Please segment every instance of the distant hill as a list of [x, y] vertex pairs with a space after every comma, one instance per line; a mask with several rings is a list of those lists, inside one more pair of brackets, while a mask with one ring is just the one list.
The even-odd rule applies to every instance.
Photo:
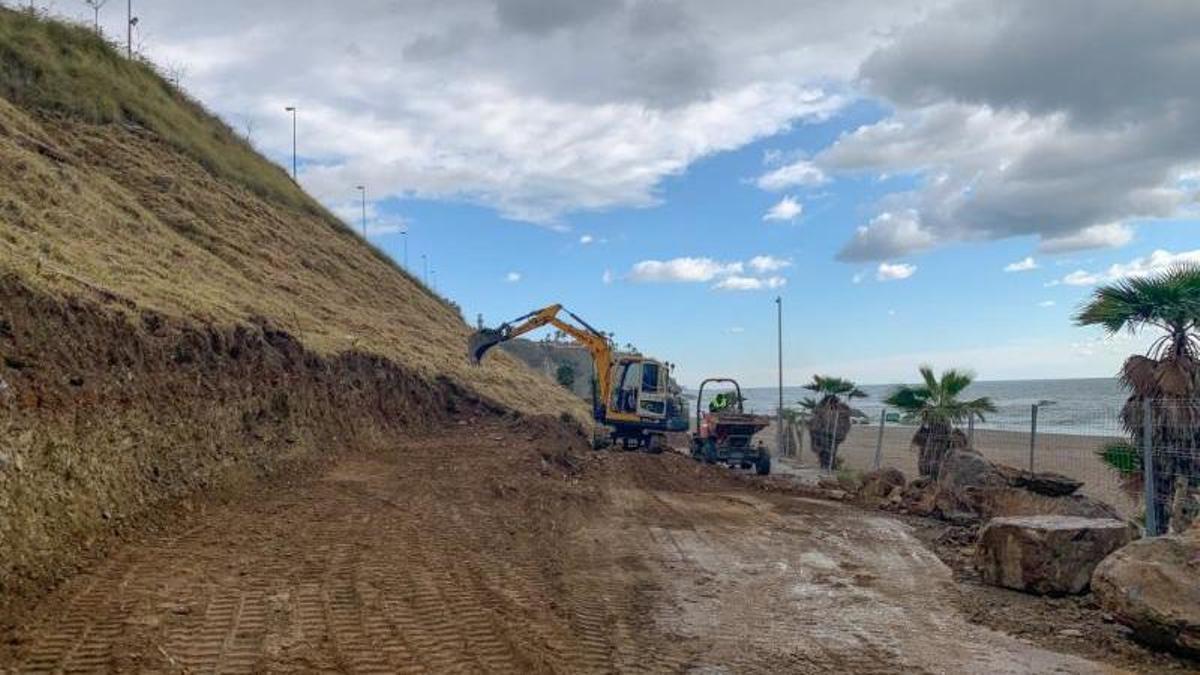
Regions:
[[560, 370], [565, 367], [570, 374], [571, 385], [568, 389], [574, 394], [590, 404], [592, 397], [594, 374], [594, 364], [590, 353], [583, 347], [574, 343], [536, 341], [519, 338], [501, 344], [502, 349], [561, 386], [559, 379]]

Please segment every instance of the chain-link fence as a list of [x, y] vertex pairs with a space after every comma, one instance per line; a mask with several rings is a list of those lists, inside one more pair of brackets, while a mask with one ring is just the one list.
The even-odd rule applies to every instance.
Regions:
[[1165, 532], [1200, 519], [1200, 401], [1190, 403], [1134, 402], [1124, 407], [1064, 405], [1044, 401], [1034, 405], [1004, 408], [963, 425], [925, 425], [886, 408], [871, 418], [846, 406], [831, 406], [795, 416], [784, 427], [782, 455], [827, 471], [846, 470], [862, 472], [882, 467], [896, 467], [910, 477], [935, 473], [941, 456], [953, 448], [973, 448], [996, 464], [1036, 473], [1051, 472], [1083, 483], [1077, 493], [1109, 504], [1127, 518], [1143, 520], [1149, 532]]

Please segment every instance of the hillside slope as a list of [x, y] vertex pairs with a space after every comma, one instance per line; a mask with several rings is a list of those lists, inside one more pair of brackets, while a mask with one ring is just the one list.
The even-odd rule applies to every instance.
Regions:
[[448, 377], [505, 406], [537, 413], [582, 409], [575, 400], [502, 355], [476, 370], [465, 359], [466, 326], [458, 314], [294, 186], [284, 171], [258, 155], [221, 122], [178, 93], [144, 64], [127, 61], [87, 30], [33, 19], [23, 12], [0, 11], [0, 139], [0, 262], [35, 286], [59, 293], [98, 289], [157, 312], [209, 322], [230, 323], [263, 316], [321, 353], [335, 353], [352, 348], [381, 355], [431, 378]]
[[222, 123], [174, 89], [144, 63], [128, 61], [89, 31], [0, 8], [0, 439], [0, 594], [5, 602], [68, 572], [73, 562], [165, 501], [273, 475], [352, 448], [372, 450], [394, 448], [395, 439], [469, 417], [511, 411], [585, 418], [586, 406], [557, 385], [499, 352], [482, 367], [469, 366], [464, 350], [468, 328], [454, 309], [368, 245], [294, 185], [285, 172], [261, 157]]

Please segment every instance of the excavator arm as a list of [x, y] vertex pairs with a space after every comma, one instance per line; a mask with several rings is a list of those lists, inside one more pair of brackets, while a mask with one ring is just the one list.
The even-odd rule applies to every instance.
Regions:
[[[485, 354], [493, 347], [547, 325], [551, 325], [572, 337], [589, 351], [595, 364], [597, 387], [597, 400], [595, 404], [594, 414], [598, 420], [603, 421], [605, 409], [611, 393], [612, 349], [606, 337], [578, 316], [557, 303], [519, 317], [494, 329], [484, 328], [473, 334], [468, 341], [469, 357], [475, 365], [480, 364]], [[564, 313], [580, 325], [575, 325], [559, 318], [559, 313]]]

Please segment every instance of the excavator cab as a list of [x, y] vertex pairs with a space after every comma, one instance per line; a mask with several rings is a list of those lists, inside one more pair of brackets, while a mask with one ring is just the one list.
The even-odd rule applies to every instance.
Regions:
[[669, 372], [667, 367], [659, 361], [638, 356], [620, 356], [613, 366], [612, 380], [615, 384], [612, 399], [609, 403], [610, 413], [635, 416], [642, 421], [659, 421], [665, 419], [667, 412], [667, 399], [669, 395]]

